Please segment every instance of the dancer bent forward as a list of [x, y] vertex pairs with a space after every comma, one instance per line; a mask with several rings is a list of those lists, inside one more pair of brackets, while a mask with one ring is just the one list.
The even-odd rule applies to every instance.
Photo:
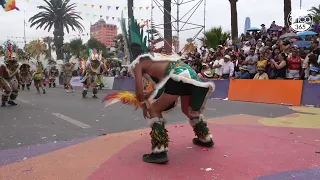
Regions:
[[[197, 137], [192, 140], [195, 145], [207, 147], [212, 147], [214, 144], [212, 137], [202, 114], [207, 99], [214, 90], [215, 86], [212, 82], [202, 82], [202, 80], [197, 77], [197, 73], [189, 66], [181, 61], [179, 56], [171, 56], [160, 54], [156, 54], [152, 55], [147, 53], [146, 40], [142, 41], [143, 37], [140, 33], [140, 27], [134, 19], [131, 19], [131, 28], [133, 36], [129, 45], [128, 39], [126, 44], [131, 46], [128, 48], [131, 55], [131, 64], [129, 68], [136, 81], [136, 94], [137, 98], [141, 103], [143, 107], [143, 116], [151, 119], [149, 124], [152, 129], [150, 133], [151, 139], [152, 153], [143, 155], [143, 161], [150, 163], [159, 163], [159, 164], [168, 162], [167, 152], [169, 139], [162, 113], [176, 106], [178, 97], [180, 97], [181, 101], [182, 112], [187, 116], [195, 134]], [[157, 89], [151, 93], [150, 97], [146, 97], [143, 91], [142, 76], [148, 76], [153, 79]], [[121, 23], [124, 36], [126, 37], [125, 23], [123, 17]], [[148, 107], [148, 103], [145, 101], [158, 99]]]
[[[17, 48], [17, 47], [14, 43], [9, 40], [5, 43], [4, 50], [5, 56], [4, 60], [5, 64], [1, 64], [0, 67], [0, 89], [1, 87], [3, 92], [2, 97], [2, 102], [1, 107], [5, 107], [7, 102], [10, 105], [18, 105], [13, 101], [17, 98], [18, 94], [18, 90], [19, 68], [19, 64], [16, 58], [17, 52], [16, 54]], [[15, 52], [12, 51], [15, 50]]]

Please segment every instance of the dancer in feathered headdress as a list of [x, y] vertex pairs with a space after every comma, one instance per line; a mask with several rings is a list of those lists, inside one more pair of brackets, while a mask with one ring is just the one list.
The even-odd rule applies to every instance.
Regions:
[[26, 60], [24, 61], [23, 61], [21, 66], [20, 67], [20, 73], [22, 89], [23, 90], [24, 90], [26, 86], [27, 90], [30, 90], [30, 88], [32, 80], [32, 76], [31, 67], [28, 61]]
[[103, 64], [101, 63], [102, 57], [102, 51], [97, 52], [97, 50], [95, 49], [89, 49], [89, 59], [86, 65], [86, 68], [84, 72], [84, 77], [82, 81], [83, 85], [83, 89], [82, 94], [83, 98], [86, 98], [88, 90], [91, 86], [93, 89], [93, 98], [97, 98], [98, 88], [97, 88], [99, 84], [98, 83], [99, 77], [103, 71]]
[[3, 91], [2, 98], [2, 103], [1, 105], [2, 107], [6, 106], [6, 102], [10, 105], [18, 105], [13, 101], [17, 98], [18, 94], [18, 88], [19, 82], [18, 84], [19, 76], [19, 64], [17, 60], [17, 47], [12, 41], [8, 40], [4, 45], [5, 60], [4, 64], [0, 65], [0, 87], [1, 85]]
[[71, 92], [69, 91], [69, 87], [73, 93], [74, 91], [74, 90], [70, 82], [72, 78], [72, 72], [75, 66], [75, 63], [73, 62], [66, 62], [66, 63], [62, 65], [62, 69], [64, 76], [65, 88], [67, 93]]
[[45, 94], [46, 94], [46, 92], [44, 82], [45, 78], [44, 67], [43, 62], [42, 64], [41, 60], [37, 60], [36, 65], [36, 71], [33, 76], [34, 85], [36, 88], [38, 93], [40, 93], [40, 88], [42, 89], [42, 93]]
[[[143, 155], [143, 161], [150, 163], [164, 163], [168, 162], [167, 153], [169, 139], [162, 114], [164, 111], [174, 108], [179, 96], [181, 99], [182, 112], [187, 116], [196, 136], [193, 140], [193, 143], [200, 146], [211, 147], [214, 145], [211, 135], [202, 114], [207, 99], [214, 90], [215, 86], [212, 82], [204, 82], [198, 78], [197, 73], [188, 65], [182, 62], [178, 55], [155, 54], [150, 54], [146, 45], [146, 37], [143, 36], [143, 30], [132, 16], [130, 22], [131, 38], [129, 42], [126, 29], [125, 21], [122, 16], [121, 22], [121, 26], [124, 37], [125, 43], [129, 50], [129, 55], [131, 63], [129, 68], [136, 81], [136, 95], [131, 95], [120, 93], [110, 95], [105, 98], [106, 103], [119, 100], [126, 104], [132, 104], [143, 109], [143, 116], [151, 119], [149, 124], [152, 129], [151, 132], [152, 153]], [[152, 84], [156, 84], [153, 93], [146, 95], [143, 91], [143, 84], [142, 80], [143, 76], [148, 77], [153, 80]], [[150, 105], [155, 99], [158, 99]]]

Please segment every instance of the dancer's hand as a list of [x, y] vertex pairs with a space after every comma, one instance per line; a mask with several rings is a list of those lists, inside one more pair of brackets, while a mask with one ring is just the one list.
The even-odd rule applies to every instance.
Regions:
[[148, 111], [146, 108], [143, 108], [143, 115], [145, 119], [150, 118]]

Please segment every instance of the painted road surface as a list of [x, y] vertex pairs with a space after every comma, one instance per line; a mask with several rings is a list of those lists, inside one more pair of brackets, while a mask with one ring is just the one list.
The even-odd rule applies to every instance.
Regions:
[[247, 180], [251, 179], [260, 180], [320, 180], [320, 109], [300, 107], [289, 107], [276, 105], [213, 100], [209, 100], [205, 116], [214, 138], [216, 144], [214, 148], [204, 149], [193, 145], [191, 141], [194, 135], [190, 126], [178, 107], [165, 116], [169, 122], [168, 127], [170, 139], [169, 163], [165, 165], [157, 165], [142, 163], [141, 156], [145, 153], [150, 151], [150, 138], [148, 134], [147, 121], [143, 119], [140, 111], [134, 111], [133, 107], [117, 104], [104, 108], [100, 101], [104, 95], [114, 91], [100, 91], [99, 99], [82, 99], [80, 89], [74, 93], [66, 93], [60, 88], [49, 89], [46, 95], [36, 94], [35, 90], [28, 92], [21, 92], [17, 101], [19, 105], [15, 107], [0, 108], [1, 119], [0, 124], [0, 179], [11, 180], [29, 180], [86, 179], [93, 180], [154, 179], [175, 180], [190, 179]]

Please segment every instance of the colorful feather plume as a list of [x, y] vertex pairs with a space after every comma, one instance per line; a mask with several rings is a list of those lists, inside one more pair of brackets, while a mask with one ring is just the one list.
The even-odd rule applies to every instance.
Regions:
[[131, 93], [126, 91], [126, 92], [113, 93], [108, 95], [103, 99], [103, 103], [105, 103], [105, 107], [106, 107], [117, 102], [121, 102], [123, 104], [136, 106], [135, 107], [137, 111], [138, 108], [142, 108], [142, 106], [141, 104], [134, 94]]

